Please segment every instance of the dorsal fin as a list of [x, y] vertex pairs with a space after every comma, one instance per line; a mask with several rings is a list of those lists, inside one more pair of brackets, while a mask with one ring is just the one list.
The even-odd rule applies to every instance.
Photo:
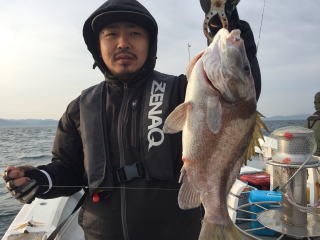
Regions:
[[250, 141], [246, 150], [246, 151], [243, 164], [246, 164], [247, 160], [251, 158], [251, 157], [255, 155], [255, 146], [259, 147], [262, 151], [260, 144], [258, 140], [260, 138], [264, 139], [261, 129], [266, 129], [268, 132], [268, 129], [265, 124], [261, 119], [263, 117], [265, 117], [262, 114], [257, 111], [256, 114], [256, 120], [254, 128]]

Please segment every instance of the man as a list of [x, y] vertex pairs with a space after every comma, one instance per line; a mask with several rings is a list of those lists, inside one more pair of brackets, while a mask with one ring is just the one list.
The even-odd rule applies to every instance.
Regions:
[[314, 115], [309, 116], [304, 126], [307, 128], [311, 129], [314, 131], [315, 141], [316, 139], [317, 148], [314, 154], [315, 155], [320, 157], [320, 92], [317, 92], [314, 97], [314, 105], [316, 112], [312, 114]]
[[[177, 204], [177, 199], [179, 186], [178, 181], [181, 165], [181, 134], [168, 135], [164, 136], [162, 128], [166, 116], [179, 104], [183, 102], [187, 83], [184, 75], [177, 77], [160, 73], [154, 70], [156, 59], [158, 25], [149, 12], [136, 0], [109, 0], [94, 12], [84, 24], [83, 33], [84, 39], [98, 67], [106, 77], [104, 82], [83, 91], [78, 98], [71, 102], [60, 120], [54, 142], [52, 163], [35, 168], [30, 166], [8, 167], [5, 174], [5, 179], [8, 188], [14, 197], [23, 202], [30, 203], [35, 197], [48, 198], [71, 195], [86, 185], [89, 190], [79, 215], [79, 223], [84, 230], [86, 238], [91, 240], [100, 239], [112, 240], [131, 239], [176, 239], [193, 240], [198, 238], [202, 213], [200, 208], [189, 210], [180, 210]], [[76, 187], [55, 188], [55, 186], [80, 186]]]

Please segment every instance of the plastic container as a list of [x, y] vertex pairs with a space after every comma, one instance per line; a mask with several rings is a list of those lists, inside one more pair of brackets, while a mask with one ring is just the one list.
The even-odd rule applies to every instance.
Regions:
[[[282, 201], [282, 193], [277, 191], [271, 191], [257, 190], [253, 190], [251, 191], [250, 192], [249, 199], [249, 203], [257, 202], [274, 201]], [[279, 233], [270, 229], [262, 229], [264, 230], [259, 230], [253, 231], [254, 234], [266, 236], [274, 236], [278, 234]], [[261, 204], [262, 207], [269, 209], [279, 208], [279, 205], [278, 205], [271, 203], [267, 203], [265, 204]], [[264, 210], [263, 209], [257, 206], [253, 205], [250, 206], [250, 211], [257, 213], [258, 213]], [[251, 228], [255, 228], [264, 227], [257, 221], [252, 221], [251, 224]], [[251, 214], [251, 219], [256, 219], [257, 217], [255, 214]]]
[[242, 181], [248, 182], [248, 184], [260, 190], [270, 190], [270, 176], [268, 173], [262, 172], [261, 173], [249, 174], [244, 174], [239, 177]]

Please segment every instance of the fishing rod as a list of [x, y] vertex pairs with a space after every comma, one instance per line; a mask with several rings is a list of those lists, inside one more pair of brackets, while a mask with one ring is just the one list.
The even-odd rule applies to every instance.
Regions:
[[264, 3], [262, 13], [260, 25], [258, 38], [257, 45], [257, 52], [258, 50], [260, 41], [262, 28], [264, 17], [265, 8], [266, 4], [266, 0], [264, 0]]

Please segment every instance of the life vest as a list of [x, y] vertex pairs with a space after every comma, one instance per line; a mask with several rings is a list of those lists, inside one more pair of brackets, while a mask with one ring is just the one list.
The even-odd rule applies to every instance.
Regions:
[[[139, 118], [143, 139], [143, 150], [141, 162], [145, 170], [145, 176], [147, 179], [170, 180], [175, 180], [174, 166], [173, 162], [178, 161], [177, 157], [172, 153], [171, 149], [177, 145], [176, 141], [181, 141], [179, 134], [165, 135], [162, 129], [164, 121], [174, 107], [172, 102], [170, 101], [173, 94], [173, 88], [175, 76], [163, 74], [155, 71], [153, 75], [146, 81], [144, 92], [143, 115]], [[103, 182], [104, 186], [112, 187], [114, 178], [110, 160], [108, 154], [109, 151], [107, 141], [108, 137], [106, 132], [105, 99], [106, 90], [105, 81], [97, 85], [83, 91], [80, 98], [80, 128], [84, 154], [84, 166], [90, 188], [97, 188]], [[135, 166], [122, 166], [130, 173], [136, 173]]]

